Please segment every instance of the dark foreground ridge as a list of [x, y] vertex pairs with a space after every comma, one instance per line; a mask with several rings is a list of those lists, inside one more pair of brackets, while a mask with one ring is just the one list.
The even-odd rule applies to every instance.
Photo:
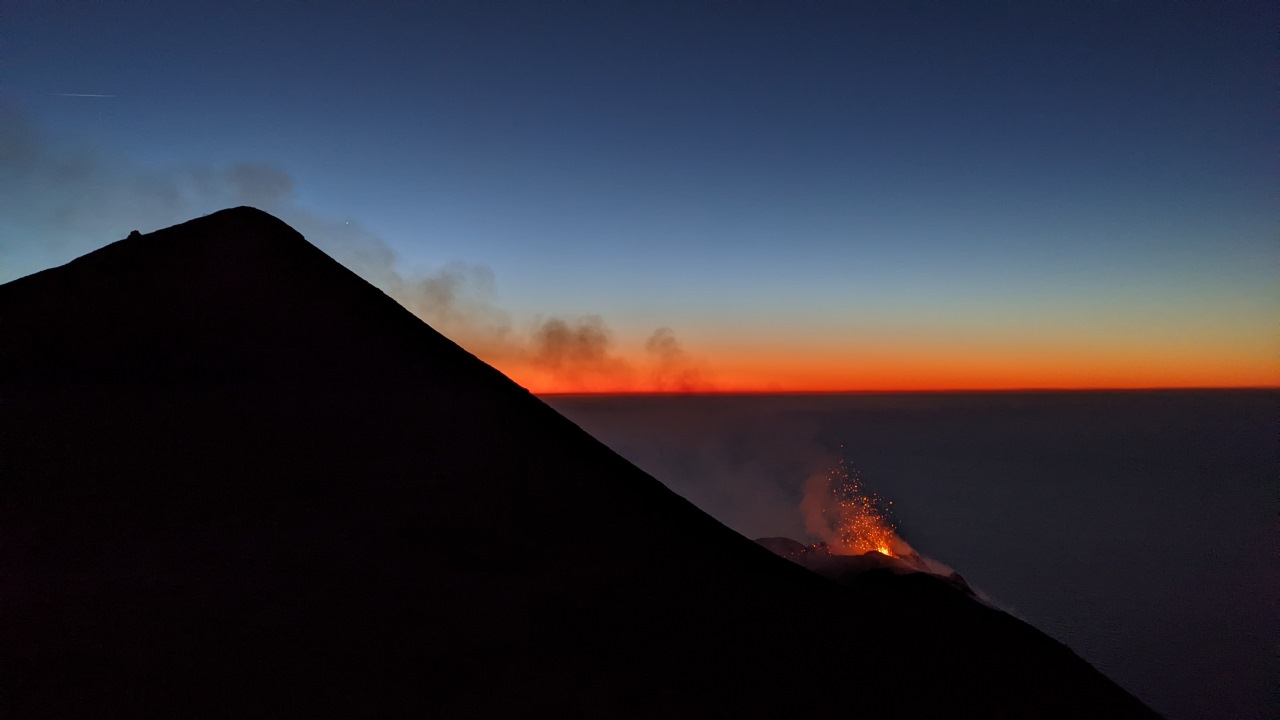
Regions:
[[926, 576], [869, 573], [859, 582], [836, 584], [796, 566], [717, 523], [320, 252], [284, 223], [255, 209], [236, 208], [108, 246], [68, 264], [0, 287], [0, 718], [350, 717], [1155, 717], [1145, 707], [1058, 643], [1019, 621]]

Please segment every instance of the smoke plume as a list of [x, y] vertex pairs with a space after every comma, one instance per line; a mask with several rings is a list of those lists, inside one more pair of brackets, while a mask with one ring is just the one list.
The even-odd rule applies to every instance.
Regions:
[[249, 161], [222, 166], [200, 165], [153, 168], [92, 146], [55, 141], [20, 110], [0, 110], [0, 283], [67, 261], [133, 229], [148, 232], [235, 205], [252, 205], [280, 217], [330, 255], [378, 287], [458, 344], [535, 390], [570, 391], [690, 391], [711, 389], [701, 365], [684, 354], [670, 328], [658, 328], [646, 342], [629, 352], [620, 346], [609, 327], [599, 315], [533, 317], [520, 321], [497, 305], [495, 274], [485, 265], [455, 263], [427, 272], [404, 271], [392, 247], [353, 219], [321, 216], [302, 207], [295, 200], [293, 179], [282, 169]]
[[656, 330], [646, 342], [645, 347], [652, 361], [652, 385], [657, 391], [680, 392], [687, 392], [705, 389], [708, 385], [703, 368], [689, 358], [676, 339], [674, 333], [670, 328], [663, 327]]

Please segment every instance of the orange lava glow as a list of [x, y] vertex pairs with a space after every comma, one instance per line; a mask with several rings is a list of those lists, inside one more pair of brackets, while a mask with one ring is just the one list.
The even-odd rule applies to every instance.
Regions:
[[858, 555], [876, 551], [889, 557], [898, 557], [893, 549], [896, 538], [896, 529], [888, 507], [892, 503], [885, 503], [876, 493], [865, 486], [857, 469], [842, 461], [829, 471], [829, 489], [831, 500], [825, 511], [834, 535], [831, 549], [834, 554], [847, 555]]
[[807, 532], [812, 537], [820, 540], [819, 546], [834, 555], [862, 555], [874, 552], [890, 557], [901, 558], [914, 552], [898, 535], [891, 502], [887, 502], [862, 480], [860, 471], [843, 458], [825, 472], [811, 477], [806, 484], [801, 506]]

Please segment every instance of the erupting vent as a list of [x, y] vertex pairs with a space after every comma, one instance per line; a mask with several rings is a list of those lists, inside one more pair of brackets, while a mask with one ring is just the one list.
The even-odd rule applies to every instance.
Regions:
[[860, 471], [843, 458], [828, 472], [827, 489], [830, 496], [822, 507], [823, 520], [830, 530], [831, 551], [836, 554], [857, 555], [875, 551], [891, 557], [899, 557], [894, 547], [898, 544], [896, 532], [897, 527], [892, 515], [892, 503], [884, 500], [863, 482]]

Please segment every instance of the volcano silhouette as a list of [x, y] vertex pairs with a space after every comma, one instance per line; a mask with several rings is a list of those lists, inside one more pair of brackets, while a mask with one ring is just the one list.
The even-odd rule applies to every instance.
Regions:
[[70, 263], [0, 286], [0, 715], [6, 718], [483, 717], [1155, 717], [1150, 711], [1055, 640], [926, 576], [869, 572], [855, 583], [832, 583], [735, 534], [612, 452], [514, 383], [461, 349], [267, 213], [240, 207], [109, 245]]

